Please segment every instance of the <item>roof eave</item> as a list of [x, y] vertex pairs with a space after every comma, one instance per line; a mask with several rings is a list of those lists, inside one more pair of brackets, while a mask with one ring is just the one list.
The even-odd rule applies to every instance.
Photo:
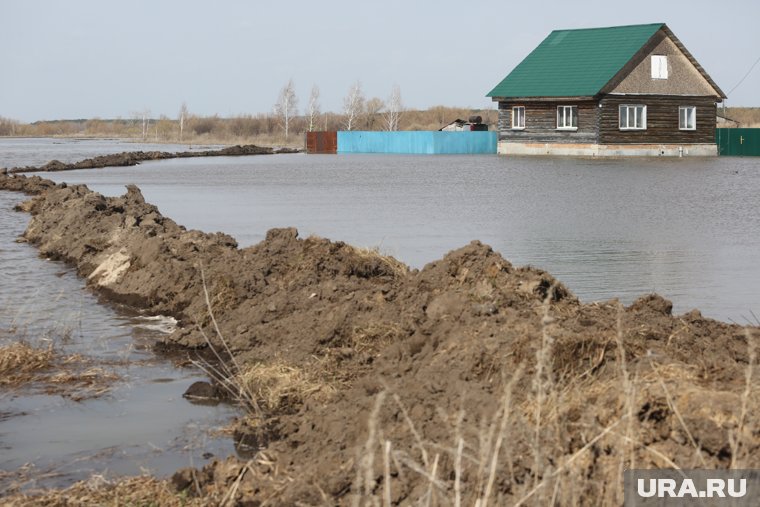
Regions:
[[497, 96], [491, 97], [493, 101], [497, 102], [506, 101], [513, 102], [517, 101], [528, 102], [563, 101], [570, 101], [593, 100], [597, 97], [596, 96], [590, 95], [584, 95], [580, 96]]

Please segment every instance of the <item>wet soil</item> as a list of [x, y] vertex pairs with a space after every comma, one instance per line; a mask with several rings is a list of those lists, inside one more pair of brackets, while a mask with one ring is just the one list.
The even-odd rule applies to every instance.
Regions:
[[80, 185], [69, 186], [34, 177], [0, 175], [0, 188], [36, 196], [18, 207], [33, 215], [23, 239], [38, 247], [41, 255], [71, 263], [93, 289], [112, 301], [176, 318], [179, 324], [164, 345], [220, 355], [228, 366], [219, 383], [248, 403], [252, 415], [238, 421], [236, 431], [266, 444], [266, 450], [247, 462], [232, 458], [176, 474], [172, 486], [188, 495], [218, 498], [222, 491], [240, 505], [287, 505], [412, 504], [421, 500], [439, 505], [488, 499], [494, 504], [621, 504], [623, 469], [630, 467], [757, 468], [760, 464], [760, 421], [748, 415], [758, 409], [755, 343], [759, 329], [705, 319], [697, 310], [674, 316], [671, 303], [657, 295], [645, 295], [626, 308], [615, 300], [582, 305], [562, 283], [540, 269], [515, 266], [477, 240], [416, 271], [390, 257], [317, 237], [300, 238], [296, 229], [271, 229], [262, 243], [241, 250], [229, 235], [188, 230], [162, 215], [131, 185], [122, 197], [107, 198]]

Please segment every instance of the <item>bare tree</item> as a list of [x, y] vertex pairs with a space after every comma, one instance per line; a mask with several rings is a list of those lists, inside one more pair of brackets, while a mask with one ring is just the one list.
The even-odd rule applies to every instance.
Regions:
[[297, 114], [297, 99], [292, 78], [290, 79], [286, 85], [281, 89], [279, 97], [274, 109], [275, 114], [280, 118], [284, 129], [285, 139], [287, 140], [289, 133], [290, 120]]
[[15, 136], [17, 131], [17, 127], [21, 124], [18, 121], [0, 116], [0, 136]]
[[146, 108], [141, 111], [142, 121], [142, 140], [146, 140], [149, 132], [150, 122], [150, 110]]
[[187, 103], [183, 101], [181, 105], [178, 117], [179, 125], [179, 141], [182, 142], [183, 134], [185, 123], [189, 115], [188, 109], [186, 104]]
[[308, 107], [308, 114], [309, 122], [308, 131], [310, 132], [314, 131], [315, 126], [319, 116], [321, 112], [320, 109], [319, 96], [320, 98], [320, 91], [318, 87], [314, 85], [311, 90]]
[[442, 105], [429, 107], [428, 111], [432, 113], [439, 128], [441, 128], [448, 124], [451, 119], [452, 114], [455, 110]]
[[344, 112], [345, 120], [344, 125], [347, 131], [351, 131], [364, 108], [364, 98], [360, 81], [357, 81], [350, 87], [348, 95], [344, 99]]
[[390, 96], [387, 102], [387, 108], [385, 114], [385, 126], [388, 131], [397, 131], [399, 127], [400, 116], [403, 110], [403, 106], [400, 89], [400, 85], [394, 85]]
[[364, 114], [365, 112], [365, 125], [367, 130], [373, 130], [379, 115], [385, 106], [385, 104], [382, 99], [376, 97], [367, 101], [366, 104]]

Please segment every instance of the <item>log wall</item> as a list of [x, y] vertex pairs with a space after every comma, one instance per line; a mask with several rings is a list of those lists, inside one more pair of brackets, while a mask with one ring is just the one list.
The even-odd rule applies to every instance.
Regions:
[[[601, 101], [599, 124], [600, 131], [599, 140], [600, 144], [709, 144], [715, 142], [715, 130], [717, 107], [714, 97], [654, 96], [613, 96], [607, 95]], [[633, 105], [647, 105], [647, 130], [619, 130], [619, 106], [624, 104]], [[679, 106], [696, 106], [696, 131], [679, 130]]]
[[[499, 101], [499, 141], [527, 143], [596, 144], [711, 144], [715, 142], [715, 125], [717, 109], [715, 97], [671, 96], [650, 95], [606, 95], [599, 101], [574, 101], [570, 100], [554, 101]], [[647, 105], [647, 128], [643, 130], [619, 130], [619, 105]], [[578, 109], [578, 131], [557, 130], [556, 125], [557, 105], [576, 105]], [[679, 106], [693, 106], [697, 107], [696, 130], [679, 130]], [[525, 106], [525, 130], [514, 130], [511, 126], [512, 106]]]
[[[556, 102], [552, 101], [540, 102], [499, 102], [499, 140], [529, 143], [598, 143], [598, 109], [596, 101], [568, 101]], [[558, 105], [578, 106], [578, 130], [557, 130], [557, 109]], [[511, 126], [511, 114], [513, 106], [525, 106], [525, 130], [513, 130]]]

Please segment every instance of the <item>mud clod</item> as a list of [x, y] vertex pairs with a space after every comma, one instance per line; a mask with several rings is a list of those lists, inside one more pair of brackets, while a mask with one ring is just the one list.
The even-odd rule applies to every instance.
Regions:
[[222, 394], [217, 387], [208, 382], [202, 381], [196, 381], [188, 387], [188, 388], [183, 394], [183, 396], [193, 402], [202, 403], [209, 403], [216, 404], [223, 398]]
[[637, 312], [645, 312], [647, 311], [657, 313], [664, 315], [672, 315], [672, 309], [673, 305], [672, 302], [656, 294], [651, 294], [640, 297], [628, 308], [632, 311]]

